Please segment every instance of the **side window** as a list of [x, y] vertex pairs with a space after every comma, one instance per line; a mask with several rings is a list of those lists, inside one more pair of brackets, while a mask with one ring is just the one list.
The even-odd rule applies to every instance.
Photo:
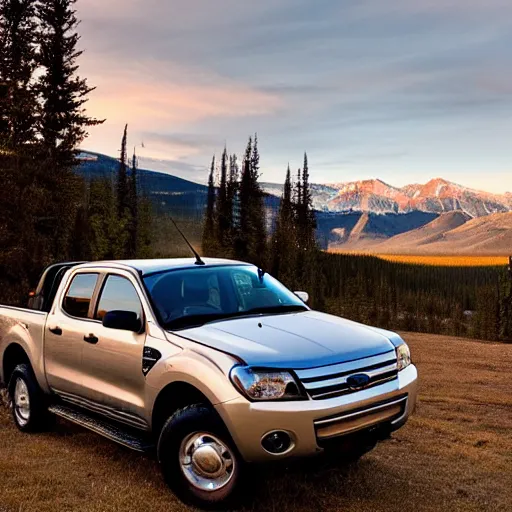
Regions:
[[116, 310], [135, 312], [140, 320], [142, 316], [142, 308], [139, 297], [132, 283], [126, 278], [114, 275], [109, 275], [103, 287], [96, 312], [95, 319], [102, 320], [105, 314], [108, 312]]
[[77, 274], [73, 279], [64, 299], [62, 307], [65, 312], [74, 317], [83, 318], [87, 318], [91, 300], [94, 292], [98, 277], [98, 274], [94, 274]]

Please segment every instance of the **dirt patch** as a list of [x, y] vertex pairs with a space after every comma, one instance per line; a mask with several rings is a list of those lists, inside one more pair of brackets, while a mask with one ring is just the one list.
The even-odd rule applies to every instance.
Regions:
[[[286, 467], [269, 467], [261, 470], [261, 482], [245, 510], [290, 512], [321, 511], [345, 512], [412, 511], [512, 511], [512, 346], [422, 334], [403, 334], [411, 347], [421, 377], [420, 398], [416, 413], [406, 426], [352, 466], [315, 459]], [[124, 449], [100, 437], [65, 422], [59, 422], [54, 432], [29, 436], [21, 434], [14, 428], [8, 411], [0, 408], [0, 512], [22, 511], [27, 512], [79, 511], [95, 512], [146, 510], [153, 512], [188, 511], [164, 486], [155, 461]]]

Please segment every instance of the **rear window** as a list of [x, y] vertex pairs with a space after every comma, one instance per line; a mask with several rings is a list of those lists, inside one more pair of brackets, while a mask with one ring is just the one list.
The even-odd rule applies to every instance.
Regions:
[[63, 302], [63, 310], [71, 316], [81, 318], [87, 318], [91, 301], [96, 285], [98, 277], [98, 274], [79, 274], [74, 277], [69, 287]]

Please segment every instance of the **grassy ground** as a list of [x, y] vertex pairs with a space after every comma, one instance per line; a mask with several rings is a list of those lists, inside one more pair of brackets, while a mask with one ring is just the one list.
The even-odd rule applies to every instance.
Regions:
[[[406, 426], [354, 465], [348, 466], [315, 460], [287, 468], [262, 469], [262, 481], [255, 496], [249, 502], [246, 511], [302, 512], [311, 510], [340, 512], [413, 511], [512, 511], [512, 345], [495, 344], [423, 334], [405, 334], [421, 376], [420, 398], [417, 411]], [[0, 512], [23, 511], [42, 512], [59, 511], [137, 511], [166, 512], [187, 510], [164, 486], [155, 462], [62, 421], [54, 432], [30, 436], [19, 433], [13, 426], [7, 410], [0, 408]]]

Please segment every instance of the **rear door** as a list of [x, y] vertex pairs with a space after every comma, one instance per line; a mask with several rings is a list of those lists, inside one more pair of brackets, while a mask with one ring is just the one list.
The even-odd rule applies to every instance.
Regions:
[[102, 325], [103, 316], [108, 312], [118, 310], [135, 312], [144, 324], [144, 312], [140, 297], [140, 285], [130, 273], [119, 270], [104, 275], [93, 312], [93, 321], [83, 335], [91, 341], [83, 343], [82, 371], [83, 375], [82, 393], [85, 398], [96, 405], [103, 414], [139, 427], [147, 426], [140, 418], [144, 416], [144, 404], [145, 378], [142, 371], [143, 350], [146, 336], [144, 332], [136, 333], [129, 331], [107, 328]]
[[84, 334], [93, 322], [92, 317], [92, 309], [93, 299], [99, 283], [99, 272], [83, 272], [73, 274], [68, 281], [66, 289], [63, 295], [56, 298], [57, 304], [55, 304], [48, 316], [45, 329], [44, 346], [45, 371], [48, 384], [52, 390], [61, 395], [80, 395], [82, 390], [82, 358], [84, 343]]

